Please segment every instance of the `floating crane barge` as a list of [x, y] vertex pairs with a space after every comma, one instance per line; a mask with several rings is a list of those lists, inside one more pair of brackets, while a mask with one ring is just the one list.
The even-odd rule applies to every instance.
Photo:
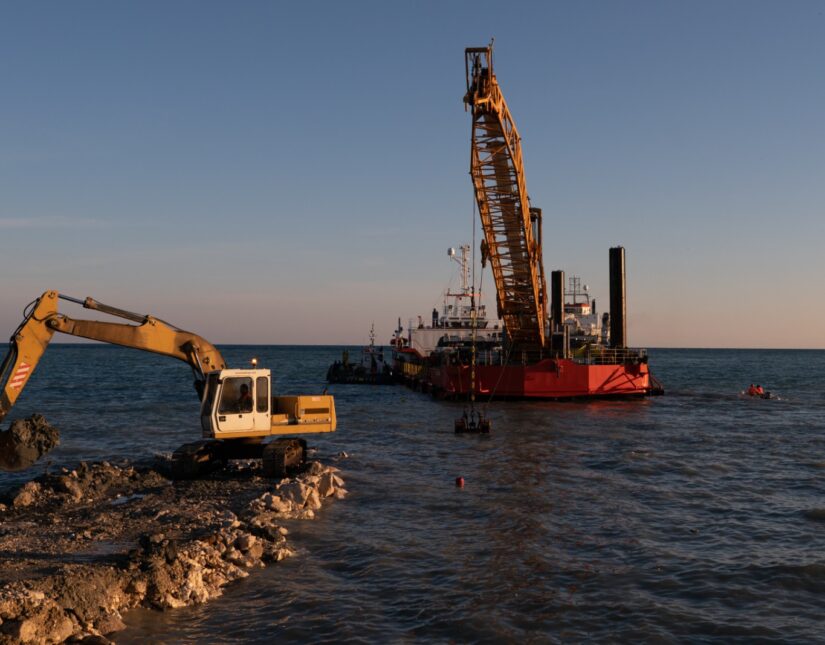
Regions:
[[[564, 271], [551, 272], [551, 310], [548, 314], [548, 300], [542, 257], [542, 211], [529, 203], [521, 150], [521, 139], [493, 71], [492, 47], [465, 49], [466, 84], [465, 105], [472, 115], [471, 175], [483, 232], [480, 254], [483, 268], [489, 261], [495, 283], [497, 311], [502, 324], [499, 334], [482, 331], [491, 329], [480, 314], [475, 292], [464, 287], [471, 305], [462, 318], [438, 318], [434, 313], [432, 325], [409, 331], [405, 339], [400, 328], [393, 340], [395, 373], [409, 385], [449, 398], [465, 398], [471, 395], [493, 398], [582, 399], [604, 397], [630, 397], [664, 393], [662, 388], [649, 371], [647, 350], [627, 347], [626, 315], [625, 252], [623, 247], [610, 248], [610, 314], [605, 314], [597, 332], [585, 333], [581, 325], [584, 315], [595, 317], [595, 301], [566, 303]], [[415, 336], [433, 335], [435, 329], [444, 331], [436, 347], [425, 349]]]

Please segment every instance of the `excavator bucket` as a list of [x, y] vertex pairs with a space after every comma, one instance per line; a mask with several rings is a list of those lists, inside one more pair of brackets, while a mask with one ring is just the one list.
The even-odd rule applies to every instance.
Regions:
[[59, 444], [59, 431], [54, 426], [50, 425], [42, 415], [36, 414], [27, 419], [19, 419], [14, 421], [9, 429], [5, 431], [0, 431], [0, 470], [11, 471], [17, 471], [25, 469], [33, 465], [39, 459]]

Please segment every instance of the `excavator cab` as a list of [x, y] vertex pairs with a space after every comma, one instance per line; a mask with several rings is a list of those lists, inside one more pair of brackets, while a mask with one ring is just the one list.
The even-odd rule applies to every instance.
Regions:
[[270, 434], [271, 422], [270, 369], [224, 369], [208, 374], [201, 409], [201, 425], [204, 438], [230, 438], [241, 433], [245, 436], [265, 436]]
[[202, 436], [207, 439], [263, 438], [268, 436], [294, 433], [296, 424], [301, 426], [299, 433], [333, 432], [336, 427], [336, 416], [333, 396], [324, 394], [320, 395], [272, 396], [270, 369], [245, 369], [223, 369], [207, 373], [201, 407]]

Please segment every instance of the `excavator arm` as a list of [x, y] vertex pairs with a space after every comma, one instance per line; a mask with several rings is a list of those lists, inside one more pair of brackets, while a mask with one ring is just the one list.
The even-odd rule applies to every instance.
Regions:
[[[9, 350], [0, 367], [0, 422], [5, 417], [20, 395], [52, 338], [55, 332], [133, 348], [167, 356], [186, 362], [193, 369], [198, 396], [202, 396], [206, 373], [226, 368], [225, 361], [218, 350], [208, 341], [196, 334], [182, 330], [152, 316], [138, 314], [99, 303], [91, 298], [82, 300], [63, 295], [55, 291], [47, 291], [27, 307], [23, 320], [11, 338]], [[58, 300], [70, 301], [86, 308], [128, 320], [135, 324], [129, 324], [90, 320], [76, 320], [58, 312]]]

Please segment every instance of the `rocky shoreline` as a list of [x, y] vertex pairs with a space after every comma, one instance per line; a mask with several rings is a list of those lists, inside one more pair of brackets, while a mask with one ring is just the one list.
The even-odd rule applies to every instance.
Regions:
[[251, 570], [293, 555], [284, 520], [312, 519], [324, 502], [347, 495], [339, 469], [313, 460], [299, 476], [275, 482], [261, 476], [260, 461], [236, 462], [207, 478], [188, 481], [170, 481], [166, 463], [152, 465], [96, 463], [39, 477], [11, 492], [0, 506], [0, 643], [110, 642], [106, 636], [123, 628], [122, 613], [138, 606], [162, 610], [202, 603], [220, 595], [228, 583], [248, 576]]

